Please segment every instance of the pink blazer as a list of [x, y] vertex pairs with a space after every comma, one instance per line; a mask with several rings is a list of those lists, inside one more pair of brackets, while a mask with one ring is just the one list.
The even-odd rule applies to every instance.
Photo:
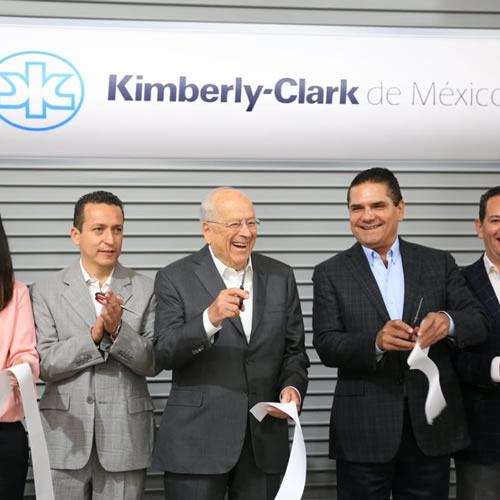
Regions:
[[[21, 358], [29, 361], [32, 368], [34, 381], [39, 377], [39, 358], [35, 348], [36, 341], [33, 315], [27, 286], [15, 280], [13, 296], [7, 307], [0, 312], [0, 371], [7, 369], [17, 359]], [[11, 393], [5, 408], [0, 408], [0, 422], [12, 422], [20, 420], [24, 417], [24, 413], [19, 388], [15, 388]]]

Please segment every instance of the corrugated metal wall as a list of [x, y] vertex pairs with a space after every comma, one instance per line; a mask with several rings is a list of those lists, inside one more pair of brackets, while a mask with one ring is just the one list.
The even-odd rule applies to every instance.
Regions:
[[155, 20], [238, 22], [314, 24], [343, 25], [459, 27], [496, 28], [500, 26], [500, 5], [497, 0], [477, 0], [473, 2], [466, 0], [407, 0], [403, 2], [399, 0], [173, 0], [9, 0], [0, 0], [0, 15], [23, 16], [97, 18]]
[[[330, 409], [336, 372], [322, 367], [312, 347], [311, 328], [312, 292], [311, 277], [313, 266], [354, 242], [349, 227], [345, 200], [347, 186], [356, 172], [378, 163], [308, 162], [239, 162], [152, 160], [8, 159], [0, 157], [0, 208], [8, 233], [18, 278], [28, 284], [44, 275], [54, 272], [77, 257], [78, 253], [69, 238], [74, 201], [82, 194], [97, 189], [109, 189], [126, 202], [126, 235], [122, 257], [123, 263], [153, 277], [159, 268], [197, 249], [203, 244], [198, 217], [199, 202], [207, 191], [216, 186], [231, 185], [244, 190], [254, 200], [258, 214], [263, 220], [256, 249], [291, 264], [295, 270], [305, 318], [308, 351], [312, 361], [310, 386], [302, 417], [308, 455], [308, 479], [304, 499], [336, 498], [334, 463], [327, 458], [327, 441]], [[160, 0], [126, 0], [50, 1], [0, 0], [0, 15], [22, 16], [235, 22], [289, 23], [345, 25], [500, 28], [500, 4], [495, 0], [479, 0], [473, 3], [463, 0], [430, 0], [403, 2], [391, 0], [182, 0], [175, 2]], [[462, 266], [473, 261], [482, 248], [473, 227], [479, 196], [487, 188], [500, 183], [500, 162], [488, 164], [401, 163], [383, 164], [393, 169], [399, 178], [407, 204], [406, 219], [401, 226], [401, 234], [411, 240], [451, 251]], [[159, 419], [169, 391], [170, 376], [165, 372], [149, 381]], [[159, 500], [163, 498], [161, 472], [149, 471], [146, 499]], [[32, 481], [28, 484], [26, 498], [34, 498]], [[454, 498], [454, 487], [449, 498]]]
[[[320, 364], [312, 346], [311, 322], [312, 296], [311, 273], [316, 264], [352, 244], [345, 199], [348, 184], [357, 171], [367, 168], [368, 164], [272, 162], [219, 162], [156, 160], [14, 160], [2, 159], [0, 163], [0, 208], [8, 234], [18, 278], [27, 283], [53, 272], [77, 258], [78, 250], [69, 239], [74, 201], [83, 193], [101, 188], [113, 191], [126, 202], [125, 242], [121, 261], [125, 264], [151, 276], [161, 267], [203, 245], [198, 217], [199, 202], [207, 190], [220, 185], [232, 185], [245, 191], [254, 201], [258, 215], [262, 220], [256, 249], [294, 266], [305, 318], [308, 352], [312, 361], [310, 385], [302, 416], [308, 456], [308, 479], [305, 499], [334, 498], [334, 463], [327, 458], [327, 440], [330, 408], [336, 373]], [[407, 204], [406, 220], [401, 224], [401, 235], [411, 240], [452, 251], [460, 265], [470, 263], [480, 252], [481, 242], [476, 238], [473, 223], [480, 194], [489, 187], [500, 183], [500, 167], [495, 164], [470, 165], [424, 164], [402, 164], [390, 164], [399, 178]], [[149, 381], [159, 419], [169, 391], [170, 374], [165, 372]], [[161, 473], [150, 471], [146, 499], [162, 499]]]

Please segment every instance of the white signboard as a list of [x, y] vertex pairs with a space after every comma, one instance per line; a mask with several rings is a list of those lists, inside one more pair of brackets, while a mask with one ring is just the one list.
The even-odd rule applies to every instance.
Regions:
[[0, 18], [0, 156], [35, 156], [292, 159], [406, 160], [500, 160], [500, 69], [500, 32], [492, 30], [394, 29], [188, 23], [52, 20]]

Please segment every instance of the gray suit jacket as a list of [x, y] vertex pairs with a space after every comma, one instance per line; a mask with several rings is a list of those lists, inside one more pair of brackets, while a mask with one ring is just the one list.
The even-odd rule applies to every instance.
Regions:
[[168, 266], [156, 274], [155, 289], [158, 302], [156, 317], [154, 346], [158, 363], [164, 368], [173, 370], [173, 383], [156, 441], [153, 462], [155, 467], [172, 472], [198, 474], [221, 474], [230, 470], [238, 461], [248, 423], [257, 464], [265, 473], [282, 473], [288, 461], [288, 421], [267, 416], [261, 423], [249, 415], [249, 409], [258, 402], [278, 400], [281, 390], [287, 386], [295, 386], [304, 398], [307, 385], [307, 369], [309, 363], [305, 350], [302, 314], [293, 271], [289, 266], [256, 253], [252, 253], [253, 277], [253, 314], [251, 340], [248, 344], [239, 318], [225, 320], [213, 343], [208, 340], [202, 321], [203, 312], [226, 286], [216, 268], [207, 245], [202, 250]]
[[153, 404], [149, 394], [145, 376], [156, 374], [152, 345], [155, 302], [153, 292], [153, 281], [117, 263], [111, 282], [112, 291], [123, 298], [125, 306], [135, 313], [123, 311], [121, 330], [114, 344], [106, 337], [98, 347], [92, 340], [90, 330], [96, 319], [96, 312], [83, 277], [78, 260], [72, 265], [33, 285], [31, 291], [40, 360], [40, 378], [47, 382], [40, 404], [41, 416], [50, 456], [51, 467], [57, 469], [81, 469], [87, 462], [91, 452], [94, 436], [99, 458], [104, 469], [114, 472], [140, 469], [150, 466], [154, 433]]
[[425, 375], [418, 370], [409, 370], [407, 363], [408, 352], [389, 351], [377, 364], [375, 352], [375, 339], [378, 332], [390, 318], [362, 247], [358, 244], [318, 265], [314, 270], [313, 342], [325, 366], [338, 367], [338, 380], [335, 390], [330, 431], [330, 453], [332, 457], [354, 462], [389, 462], [395, 455], [399, 446], [402, 432], [404, 401], [406, 395], [415, 438], [422, 451], [429, 456], [443, 455], [465, 447], [469, 442], [460, 387], [452, 362], [451, 352], [455, 349], [482, 342], [486, 338], [488, 323], [482, 309], [470, 292], [453, 259], [449, 253], [406, 242], [400, 238], [400, 245], [405, 281], [404, 307], [402, 320], [411, 325], [419, 303], [423, 296], [420, 320], [428, 313], [443, 310], [453, 317], [457, 343], [444, 339], [430, 347], [429, 356], [439, 367], [441, 386], [448, 406], [432, 425], [427, 424], [424, 411], [428, 385]]

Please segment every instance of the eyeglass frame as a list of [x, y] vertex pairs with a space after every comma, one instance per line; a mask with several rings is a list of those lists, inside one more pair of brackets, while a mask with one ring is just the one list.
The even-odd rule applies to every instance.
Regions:
[[[233, 230], [239, 230], [245, 225], [247, 226], [248, 230], [252, 231], [253, 230], [257, 230], [257, 227], [261, 224], [261, 220], [257, 218], [254, 219], [237, 221], [224, 222], [214, 221], [207, 220], [203, 222], [223, 225], [226, 229]], [[254, 227], [249, 226], [249, 222], [256, 222]], [[235, 225], [238, 224], [238, 226]]]

